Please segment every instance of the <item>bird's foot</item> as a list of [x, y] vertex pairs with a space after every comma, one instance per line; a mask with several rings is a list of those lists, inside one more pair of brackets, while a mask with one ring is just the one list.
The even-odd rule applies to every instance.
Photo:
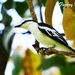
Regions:
[[38, 53], [43, 54], [41, 55], [45, 55], [45, 51], [46, 52], [48, 48], [42, 47], [38, 49], [37, 52]]

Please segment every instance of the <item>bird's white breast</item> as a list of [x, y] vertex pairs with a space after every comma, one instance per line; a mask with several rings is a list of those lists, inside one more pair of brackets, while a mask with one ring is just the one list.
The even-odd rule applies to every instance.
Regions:
[[38, 29], [38, 24], [36, 23], [31, 23], [33, 24], [29, 26], [29, 29], [30, 31], [37, 40], [42, 44], [46, 46], [50, 46], [49, 47], [54, 45], [54, 43], [51, 43], [55, 41], [52, 39], [49, 38], [51, 37], [48, 37], [44, 34]]

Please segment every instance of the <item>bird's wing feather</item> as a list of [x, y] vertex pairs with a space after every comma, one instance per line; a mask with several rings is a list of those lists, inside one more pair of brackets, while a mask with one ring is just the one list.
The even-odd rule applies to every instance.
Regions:
[[62, 43], [63, 45], [68, 46], [68, 44], [64, 38], [60, 35], [58, 31], [56, 31], [53, 27], [48, 25], [44, 23], [39, 23], [39, 26], [38, 27], [41, 31], [42, 32], [46, 35], [58, 42]]

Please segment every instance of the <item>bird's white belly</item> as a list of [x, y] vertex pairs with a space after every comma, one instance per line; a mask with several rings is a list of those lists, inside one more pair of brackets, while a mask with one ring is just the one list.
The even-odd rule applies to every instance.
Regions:
[[37, 39], [37, 41], [46, 46], [50, 47], [54, 46], [54, 40], [42, 33], [42, 32], [38, 30], [37, 29], [35, 33], [34, 30], [30, 32], [34, 35], [33, 36]]
[[[46, 46], [50, 47], [54, 46], [54, 42], [53, 44], [54, 41], [48, 37], [44, 36], [39, 36], [38, 38], [36, 37], [37, 40], [42, 44]], [[40, 40], [40, 38], [41, 38], [41, 39]]]

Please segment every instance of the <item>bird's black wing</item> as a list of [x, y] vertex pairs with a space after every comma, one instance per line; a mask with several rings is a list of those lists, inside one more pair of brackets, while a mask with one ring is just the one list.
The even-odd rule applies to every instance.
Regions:
[[38, 27], [41, 31], [42, 32], [46, 35], [58, 42], [62, 43], [63, 45], [68, 46], [68, 44], [64, 38], [60, 35], [58, 31], [57, 31], [51, 26], [47, 24], [43, 23], [37, 23], [40, 25]]

